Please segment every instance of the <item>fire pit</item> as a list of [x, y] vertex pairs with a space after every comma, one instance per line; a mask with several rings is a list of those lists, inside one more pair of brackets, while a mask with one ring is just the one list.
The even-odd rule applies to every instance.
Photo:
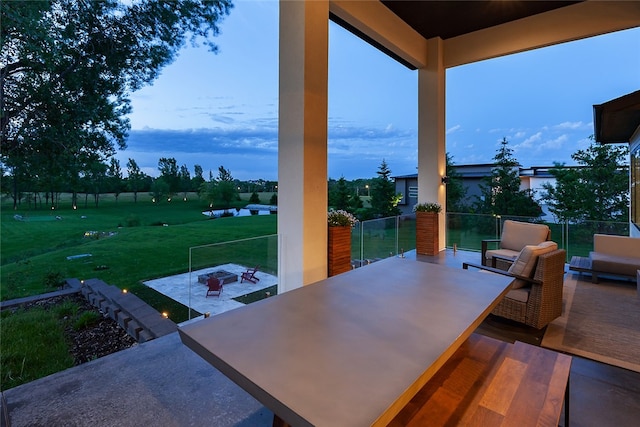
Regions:
[[238, 280], [238, 275], [222, 270], [217, 270], [219, 271], [209, 272], [204, 274], [198, 275], [198, 282], [202, 284], [206, 284], [208, 279], [211, 277], [215, 277], [221, 280], [223, 284], [235, 282]]

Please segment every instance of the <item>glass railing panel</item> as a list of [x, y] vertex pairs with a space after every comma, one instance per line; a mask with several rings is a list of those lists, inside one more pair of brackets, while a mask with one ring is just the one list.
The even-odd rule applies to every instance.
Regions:
[[459, 249], [464, 250], [481, 251], [481, 241], [485, 239], [498, 239], [500, 235], [501, 224], [500, 218], [490, 215], [459, 213], [446, 213], [446, 233], [447, 239], [446, 246], [450, 248], [455, 246]]
[[408, 215], [402, 215], [398, 217], [398, 225], [397, 238], [398, 242], [397, 244], [396, 255], [400, 255], [415, 249], [416, 245], [416, 223], [415, 214], [410, 214]]
[[612, 221], [583, 221], [578, 223], [566, 223], [566, 229], [567, 241], [564, 247], [567, 251], [567, 259], [570, 260], [572, 256], [588, 256], [590, 251], [593, 251], [593, 234], [604, 234], [630, 236], [629, 223], [616, 222]]
[[[593, 235], [597, 233], [621, 235], [630, 235], [629, 223], [606, 221], [585, 221], [578, 223], [572, 223], [548, 221], [533, 217], [461, 213], [446, 212], [446, 248], [455, 248], [462, 250], [480, 251], [482, 239], [500, 239], [503, 222], [508, 219], [516, 221], [547, 224], [551, 230], [551, 238], [559, 247], [567, 251], [567, 262], [574, 256], [587, 256], [593, 249]], [[415, 249], [415, 214], [360, 222], [354, 228], [352, 236], [352, 258], [357, 266]]]
[[397, 234], [396, 217], [384, 218], [366, 221], [362, 223], [361, 234], [361, 244], [362, 250], [360, 259], [368, 263], [391, 256], [396, 253]]
[[411, 214], [364, 221], [357, 224], [352, 233], [352, 254], [353, 266], [358, 267], [382, 259], [393, 256], [415, 249], [415, 215]]
[[[187, 301], [178, 301], [201, 314], [206, 314], [202, 311], [206, 306], [206, 276], [211, 275], [218, 277], [224, 277], [224, 272], [229, 273], [229, 284], [233, 284], [242, 281], [242, 272], [258, 267], [256, 275], [260, 280], [245, 281], [242, 292], [234, 291], [232, 298], [236, 302], [244, 304], [263, 298], [267, 295], [277, 295], [278, 259], [278, 235], [270, 235], [227, 242], [198, 246], [189, 249], [189, 272], [181, 282], [175, 285], [186, 287], [184, 294], [188, 296]], [[230, 296], [228, 291], [225, 297]]]

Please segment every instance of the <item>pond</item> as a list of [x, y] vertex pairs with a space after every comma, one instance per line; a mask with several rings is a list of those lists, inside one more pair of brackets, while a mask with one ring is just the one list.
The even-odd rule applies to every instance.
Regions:
[[[228, 210], [229, 213], [233, 213], [234, 216], [241, 216], [262, 215], [269, 215], [271, 212], [268, 210], [253, 210], [243, 208], [238, 209], [233, 208]], [[211, 216], [215, 216], [219, 217], [222, 216], [225, 210], [213, 210], [209, 211], [202, 211], [203, 215]]]

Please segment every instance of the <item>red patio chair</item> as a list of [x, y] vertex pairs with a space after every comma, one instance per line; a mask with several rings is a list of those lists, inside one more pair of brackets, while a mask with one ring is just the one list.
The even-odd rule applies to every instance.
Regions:
[[221, 296], [220, 295], [223, 289], [223, 281], [215, 277], [210, 277], [207, 281], [208, 291], [207, 289], [206, 297], [210, 296], [208, 295], [213, 295], [217, 293], [217, 296]]
[[257, 266], [252, 269], [249, 269], [241, 274], [241, 283], [245, 280], [246, 280], [252, 283], [257, 283], [260, 279], [255, 276], [255, 275], [259, 268], [258, 264]]

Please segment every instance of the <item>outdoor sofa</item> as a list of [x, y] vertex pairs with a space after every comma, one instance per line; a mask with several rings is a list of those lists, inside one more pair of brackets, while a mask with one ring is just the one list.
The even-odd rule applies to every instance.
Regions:
[[637, 279], [640, 268], [640, 238], [616, 235], [594, 234], [594, 248], [589, 254], [588, 259], [583, 257], [573, 257], [569, 268], [574, 271], [591, 273], [593, 283], [598, 283], [598, 276], [602, 274], [631, 279]]

